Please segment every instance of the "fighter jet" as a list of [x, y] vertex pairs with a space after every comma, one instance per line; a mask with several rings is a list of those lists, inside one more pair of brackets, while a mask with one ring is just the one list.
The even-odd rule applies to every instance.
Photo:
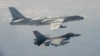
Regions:
[[56, 47], [61, 45], [65, 45], [65, 44], [69, 43], [69, 39], [72, 37], [76, 37], [81, 35], [80, 34], [68, 33], [65, 34], [61, 36], [55, 37], [50, 38], [52, 37], [48, 37], [44, 35], [37, 31], [33, 31], [34, 35], [35, 35], [36, 39], [34, 39], [34, 44], [38, 46], [45, 45], [43, 46], [48, 46], [52, 45]]
[[17, 9], [13, 7], [9, 7], [10, 12], [13, 18], [11, 22], [9, 23], [12, 25], [37, 25], [35, 26], [44, 25], [51, 25], [50, 30], [55, 30], [61, 28], [66, 28], [66, 26], [64, 26], [61, 24], [67, 22], [72, 21], [77, 21], [85, 19], [84, 18], [80, 16], [75, 15], [77, 16], [70, 16], [58, 17], [50, 18], [46, 17], [34, 18], [28, 18], [21, 14]]

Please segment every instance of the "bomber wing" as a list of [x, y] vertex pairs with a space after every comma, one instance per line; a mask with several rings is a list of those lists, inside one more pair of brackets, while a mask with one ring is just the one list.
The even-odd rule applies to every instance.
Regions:
[[51, 25], [50, 30], [54, 30], [59, 29], [64, 20], [65, 19], [59, 18], [61, 19], [58, 19], [52, 22]]

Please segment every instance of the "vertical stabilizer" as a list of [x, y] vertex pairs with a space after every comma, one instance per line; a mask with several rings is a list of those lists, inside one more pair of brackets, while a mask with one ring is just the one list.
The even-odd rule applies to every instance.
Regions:
[[33, 31], [34, 34], [38, 40], [45, 39], [47, 38], [39, 32], [37, 31]]
[[37, 31], [33, 31], [33, 32], [36, 37], [34, 44], [38, 45], [39, 46], [45, 42], [47, 38], [48, 37], [46, 37], [39, 32]]
[[26, 17], [21, 14], [17, 9], [13, 7], [9, 7], [10, 12], [13, 18], [12, 21], [20, 19], [26, 19]]

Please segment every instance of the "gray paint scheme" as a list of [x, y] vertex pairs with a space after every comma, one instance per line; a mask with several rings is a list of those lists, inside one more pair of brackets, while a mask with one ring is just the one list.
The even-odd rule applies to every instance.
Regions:
[[[100, 56], [100, 0], [0, 0], [0, 48], [3, 54], [3, 56]], [[10, 14], [8, 10], [9, 5], [10, 6], [13, 6], [20, 10], [26, 17], [45, 17], [52, 16], [50, 17], [62, 16], [69, 15], [67, 16], [74, 15], [80, 15], [85, 17], [85, 19], [81, 21], [77, 22], [73, 22], [65, 23], [62, 25], [66, 25], [69, 27], [62, 29], [60, 29], [56, 31], [51, 32], [51, 31], [47, 29], [49, 29], [48, 25], [46, 26], [36, 26], [38, 27], [32, 26], [27, 26], [21, 25], [23, 26], [17, 25], [19, 26], [13, 26], [8, 23], [12, 20], [12, 19]], [[60, 46], [56, 48], [54, 46], [46, 47], [37, 47], [37, 46], [33, 44], [33, 39], [35, 39], [35, 35], [33, 38], [33, 35], [31, 31], [34, 31], [37, 30], [44, 34], [50, 34], [51, 37], [60, 36], [58, 35], [63, 35], [63, 33], [68, 32], [78, 33], [82, 34], [82, 36], [70, 39], [70, 44], [68, 44], [64, 46]], [[45, 31], [44, 29], [45, 27]]]
[[[13, 17], [12, 22], [9, 24], [14, 25], [37, 25], [35, 26], [40, 25], [51, 25], [49, 24], [54, 23], [52, 22], [60, 18], [64, 19], [64, 22], [63, 23], [71, 21], [77, 21], [85, 19], [81, 16], [75, 15], [77, 16], [71, 16], [57, 17], [51, 18], [43, 17], [39, 18], [41, 19], [36, 20], [32, 20], [32, 18], [27, 18], [24, 16], [18, 11], [17, 10], [17, 9], [13, 7], [9, 7], [9, 9], [11, 13], [11, 14]], [[61, 28], [67, 28], [61, 25], [60, 29]], [[13, 21], [17, 21], [15, 20], [19, 20], [21, 21], [15, 22]], [[41, 22], [44, 20], [47, 20], [45, 22]], [[21, 18], [22, 20], [20, 20]]]
[[[36, 37], [37, 38], [33, 40], [35, 41], [34, 44], [40, 46], [43, 44], [46, 46], [48, 46], [52, 45], [56, 47], [61, 45], [65, 45], [66, 44], [70, 42], [68, 40], [73, 37], [80, 36], [80, 34], [68, 33], [65, 34], [60, 36], [51, 38], [52, 37], [46, 37], [46, 36], [41, 34], [41, 33], [37, 31], [33, 31], [33, 32]], [[52, 42], [56, 40], [59, 40], [57, 39], [61, 40], [59, 44], [53, 43]]]

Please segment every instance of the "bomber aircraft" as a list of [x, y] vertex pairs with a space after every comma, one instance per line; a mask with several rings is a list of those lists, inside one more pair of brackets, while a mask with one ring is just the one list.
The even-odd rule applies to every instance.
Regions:
[[34, 35], [35, 35], [36, 39], [34, 39], [34, 44], [38, 46], [43, 46], [41, 45], [48, 46], [52, 45], [56, 47], [62, 45], [64, 45], [70, 42], [69, 41], [70, 38], [80, 36], [81, 34], [67, 33], [61, 36], [55, 37], [50, 38], [52, 37], [46, 37], [48, 36], [44, 35], [37, 31], [33, 31]]
[[61, 28], [66, 28], [66, 26], [64, 26], [61, 24], [67, 22], [72, 21], [77, 21], [85, 19], [84, 18], [80, 16], [76, 15], [77, 16], [68, 16], [58, 17], [50, 18], [46, 17], [42, 17], [38, 18], [39, 17], [35, 18], [28, 18], [21, 14], [17, 9], [13, 7], [9, 7], [9, 9], [13, 19], [12, 20], [10, 23], [12, 25], [37, 25], [35, 26], [44, 25], [51, 25], [50, 28], [50, 30], [55, 30]]

